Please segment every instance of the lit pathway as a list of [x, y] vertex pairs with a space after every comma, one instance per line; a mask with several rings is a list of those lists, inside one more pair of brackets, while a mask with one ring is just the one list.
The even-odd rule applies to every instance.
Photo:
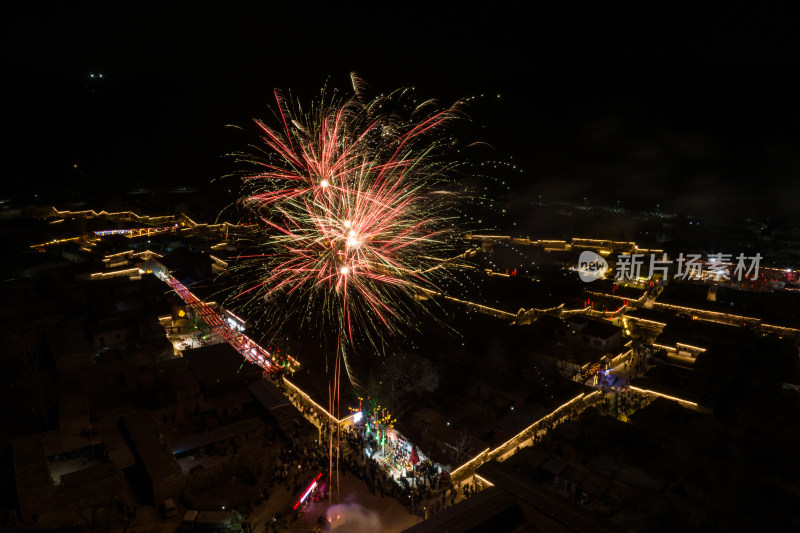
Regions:
[[236, 331], [208, 305], [199, 299], [171, 275], [159, 276], [185, 301], [189, 308], [209, 326], [215, 334], [224, 339], [240, 353], [246, 360], [259, 366], [266, 372], [274, 373], [282, 369], [273, 363], [270, 353], [245, 335]]

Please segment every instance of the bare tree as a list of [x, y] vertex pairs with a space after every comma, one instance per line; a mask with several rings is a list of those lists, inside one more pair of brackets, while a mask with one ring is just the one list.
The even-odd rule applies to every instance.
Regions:
[[401, 383], [404, 393], [414, 393], [418, 394], [426, 392], [432, 392], [438, 388], [440, 379], [438, 371], [431, 361], [422, 357], [417, 356], [409, 358], [411, 360], [404, 379]]
[[416, 372], [417, 380], [417, 392], [433, 392], [438, 388], [440, 380], [440, 376], [436, 367], [427, 359], [423, 359]]
[[455, 443], [451, 447], [451, 453], [450, 455], [454, 465], [458, 465], [463, 461], [471, 457], [474, 452], [473, 439], [471, 435], [465, 430], [459, 432], [459, 433]]
[[388, 408], [395, 417], [399, 416], [408, 409], [410, 396], [433, 392], [439, 387], [440, 377], [437, 369], [428, 359], [415, 355], [401, 354], [389, 359], [383, 366], [377, 378], [372, 378], [366, 383], [365, 392], [372, 398], [376, 400], [379, 404]]

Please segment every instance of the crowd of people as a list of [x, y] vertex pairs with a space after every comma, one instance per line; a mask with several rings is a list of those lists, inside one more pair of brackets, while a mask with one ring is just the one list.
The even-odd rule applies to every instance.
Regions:
[[[419, 460], [414, 464], [409, 460], [413, 455], [405, 444], [398, 442], [386, 447], [388, 454], [397, 454], [397, 459], [384, 460], [383, 449], [379, 455], [375, 453], [380, 445], [367, 434], [363, 427], [352, 426], [345, 429], [343, 435], [348, 447], [354, 453], [348, 454], [342, 468], [351, 472], [366, 484], [371, 494], [394, 498], [401, 502], [410, 512], [420, 514], [439, 512], [449, 504], [453, 506], [459, 494], [468, 497], [477, 491], [477, 487], [468, 484], [460, 485], [454, 483], [447, 471], [439, 468], [432, 461], [425, 459]], [[384, 465], [393, 463], [404, 464], [405, 475], [391, 475]]]
[[[383, 469], [378, 461], [370, 457], [368, 441], [359, 428], [345, 428], [339, 436], [341, 440], [338, 471], [341, 477], [352, 475], [363, 481], [370, 493], [381, 498], [394, 498], [405, 506], [409, 511], [422, 517], [434, 514], [464, 497], [468, 497], [477, 492], [477, 487], [468, 484], [458, 485], [451, 480], [446, 472], [439, 472], [432, 462], [426, 460], [420, 461], [412, 471], [417, 474], [413, 477], [394, 478]], [[270, 492], [282, 485], [294, 493], [299, 495], [312, 479], [321, 472], [324, 479], [296, 511], [305, 512], [313, 502], [326, 501], [332, 486], [327, 479], [329, 464], [329, 433], [323, 429], [320, 441], [312, 445], [297, 445], [290, 443], [282, 449], [273, 466], [267, 470], [263, 487], [255, 498], [232, 508], [242, 516], [242, 527], [245, 532], [252, 531], [249, 519], [257, 505], [269, 498]], [[264, 526], [265, 533], [278, 531], [280, 527], [290, 526], [291, 522], [297, 519], [299, 513], [288, 510], [269, 519]]]
[[615, 369], [599, 373], [598, 385], [605, 395], [600, 405], [601, 410], [615, 417], [626, 416], [647, 405], [651, 399], [645, 395], [639, 393], [629, 387], [631, 379], [645, 372], [648, 367], [647, 354], [635, 353], [630, 359]]
[[[466, 497], [477, 492], [477, 487], [466, 484], [458, 485], [451, 480], [448, 472], [438, 467], [431, 460], [421, 459], [399, 440], [387, 441], [385, 447], [376, 441], [375, 434], [366, 433], [364, 425], [352, 425], [343, 428], [338, 436], [342, 444], [339, 453], [339, 474], [343, 476], [349, 474], [355, 476], [366, 484], [370, 494], [397, 499], [410, 511], [421, 516], [441, 511], [448, 505], [453, 505], [461, 496]], [[268, 485], [270, 489], [276, 484], [287, 484], [296, 494], [313, 474], [320, 471], [327, 475], [329, 467], [329, 428], [326, 415], [281, 383], [276, 383], [307, 418], [320, 428], [320, 439], [316, 446], [296, 449], [289, 447], [282, 452], [272, 471]], [[327, 483], [308, 500], [324, 500], [327, 496]], [[337, 435], [334, 434], [334, 455], [336, 448]]]
[[600, 406], [601, 411], [616, 417], [623, 415], [627, 416], [649, 404], [653, 400], [650, 396], [633, 390], [627, 389], [621, 391], [610, 388], [604, 390], [604, 396]]

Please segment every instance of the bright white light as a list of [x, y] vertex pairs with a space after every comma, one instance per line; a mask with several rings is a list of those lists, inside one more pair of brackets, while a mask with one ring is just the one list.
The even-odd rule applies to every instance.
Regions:
[[361, 421], [363, 418], [363, 414], [360, 410], [353, 415], [353, 423], [357, 423]]
[[303, 495], [300, 500], [300, 503], [304, 502], [304, 501], [313, 490], [316, 487], [317, 483], [315, 480], [312, 484]]
[[344, 275], [347, 275], [350, 271], [349, 267], [345, 266], [344, 266], [340, 269], [340, 273]]
[[345, 220], [344, 223], [345, 228], [350, 228], [351, 226], [351, 221], [347, 220]]
[[328, 187], [329, 183], [327, 180], [323, 179], [320, 183], [321, 187], [325, 188]]

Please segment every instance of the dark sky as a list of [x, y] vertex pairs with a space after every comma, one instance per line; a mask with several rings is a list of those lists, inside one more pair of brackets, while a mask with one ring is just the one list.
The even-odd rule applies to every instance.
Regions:
[[[527, 169], [517, 187], [521, 194], [606, 203], [618, 199], [632, 207], [658, 203], [678, 210], [790, 214], [800, 194], [800, 110], [796, 77], [800, 55], [796, 34], [797, 21], [780, 2], [773, 8], [749, 8], [729, 2], [726, 9], [700, 11], [692, 4], [601, 6], [587, 12], [579, 3], [557, 9], [500, 7], [491, 1], [476, 9], [463, 2], [448, 8], [395, 3], [363, 8], [328, 1], [324, 6], [257, 3], [188, 2], [166, 7], [154, 3], [78, 2], [46, 5], [18, 3], [3, 15], [3, 57], [6, 129], [4, 184], [6, 191], [98, 186], [110, 189], [135, 182], [144, 185], [202, 185], [232, 169], [224, 154], [241, 146], [242, 138], [225, 124], [246, 125], [252, 116], [267, 117], [273, 86], [292, 90], [301, 97], [312, 98], [325, 81], [346, 89], [350, 70], [359, 71], [377, 91], [416, 85], [421, 96], [449, 100], [474, 94], [503, 95], [478, 101], [472, 111], [499, 159], [513, 159]], [[103, 80], [89, 78], [90, 73], [103, 73]]]

